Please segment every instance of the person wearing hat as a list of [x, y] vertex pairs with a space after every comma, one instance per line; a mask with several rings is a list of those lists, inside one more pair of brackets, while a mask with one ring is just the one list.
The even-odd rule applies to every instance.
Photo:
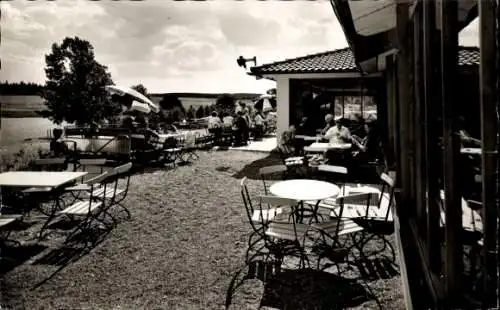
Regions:
[[324, 135], [324, 138], [330, 142], [331, 143], [341, 143], [350, 142], [351, 140], [351, 136], [350, 132], [348, 128], [342, 125], [342, 117], [339, 116], [334, 119], [336, 125], [329, 128]]

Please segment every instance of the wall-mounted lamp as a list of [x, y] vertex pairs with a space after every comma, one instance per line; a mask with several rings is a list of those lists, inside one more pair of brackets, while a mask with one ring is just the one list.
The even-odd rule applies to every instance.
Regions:
[[256, 65], [256, 59], [255, 55], [253, 58], [244, 58], [243, 56], [239, 56], [237, 59], [237, 62], [240, 67], [244, 67], [245, 69], [247, 68], [246, 63], [249, 62], [253, 62], [255, 67]]

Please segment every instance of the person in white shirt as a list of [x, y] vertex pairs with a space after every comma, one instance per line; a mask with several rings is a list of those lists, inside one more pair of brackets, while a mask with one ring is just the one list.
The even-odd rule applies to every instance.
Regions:
[[212, 129], [220, 128], [222, 124], [220, 119], [218, 116], [217, 112], [214, 111], [208, 119], [208, 128], [209, 130]]
[[329, 141], [329, 143], [343, 143], [351, 141], [351, 136], [350, 132], [348, 128], [342, 125], [341, 120], [341, 118], [337, 118], [336, 120], [335, 118], [336, 124], [336, 125], [332, 127], [327, 130], [323, 138]]

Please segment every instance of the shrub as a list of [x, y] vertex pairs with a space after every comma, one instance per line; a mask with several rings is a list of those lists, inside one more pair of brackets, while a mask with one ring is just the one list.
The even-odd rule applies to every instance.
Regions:
[[0, 153], [0, 172], [21, 170], [29, 168], [33, 161], [39, 158], [45, 157], [48, 152], [43, 149], [40, 145], [27, 145], [22, 148], [16, 152], [10, 152]]

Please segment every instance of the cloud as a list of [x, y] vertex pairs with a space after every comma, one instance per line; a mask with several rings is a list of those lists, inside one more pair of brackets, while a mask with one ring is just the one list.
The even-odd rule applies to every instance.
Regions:
[[[329, 1], [297, 1], [293, 2], [271, 1], [209, 1], [205, 2], [189, 1], [94, 1], [63, 0], [59, 1], [20, 1], [0, 2], [2, 10], [2, 43], [0, 47], [2, 61], [1, 80], [45, 82], [44, 55], [50, 52], [51, 44], [60, 43], [64, 37], [78, 36], [89, 41], [93, 45], [97, 61], [108, 67], [116, 83], [127, 84], [144, 83], [148, 89], [156, 92], [193, 91], [209, 92], [230, 91], [263, 91], [274, 86], [274, 82], [263, 80], [257, 81], [235, 63], [238, 56], [251, 57], [256, 56], [259, 64], [271, 62], [339, 48], [347, 46], [341, 27], [336, 19]], [[477, 26], [463, 31], [464, 40], [471, 43], [477, 36]]]

